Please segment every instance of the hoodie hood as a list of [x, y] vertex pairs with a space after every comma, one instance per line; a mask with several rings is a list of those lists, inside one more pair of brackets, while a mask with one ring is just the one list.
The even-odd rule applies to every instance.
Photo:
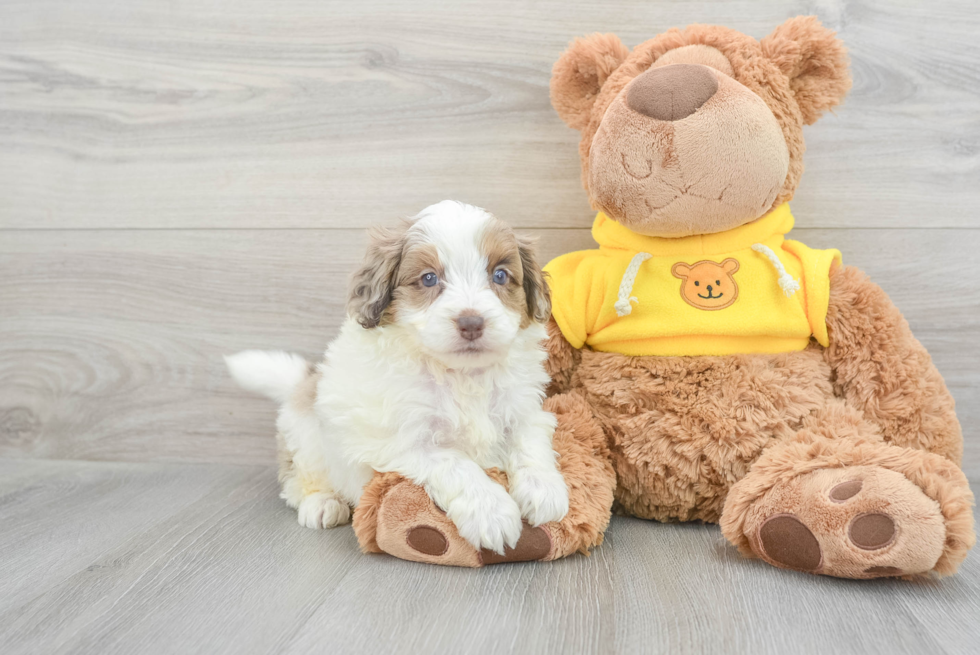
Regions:
[[[794, 220], [788, 203], [784, 203], [756, 220], [739, 227], [719, 233], [674, 238], [649, 236], [638, 234], [621, 225], [601, 212], [596, 216], [592, 229], [592, 236], [602, 249], [608, 249], [648, 253], [653, 256], [690, 255], [711, 255], [748, 248], [757, 243], [765, 243], [771, 247], [782, 243], [782, 237], [794, 227]], [[776, 244], [770, 242], [773, 236], [778, 237]]]

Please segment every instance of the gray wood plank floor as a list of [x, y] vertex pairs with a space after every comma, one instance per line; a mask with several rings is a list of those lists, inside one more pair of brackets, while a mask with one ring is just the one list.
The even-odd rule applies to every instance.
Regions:
[[973, 556], [958, 576], [938, 582], [877, 581], [870, 584], [790, 573], [740, 558], [723, 540], [717, 527], [694, 524], [667, 525], [616, 516], [604, 544], [590, 557], [577, 556], [550, 564], [519, 564], [467, 570], [427, 566], [359, 552], [350, 527], [317, 532], [303, 528], [276, 495], [275, 470], [268, 466], [153, 464], [0, 460], [0, 507], [5, 521], [0, 537], [0, 627], [6, 654], [23, 653], [544, 653], [963, 653], [974, 652], [980, 632], [980, 563]]
[[364, 226], [392, 220], [448, 196], [481, 205], [540, 238], [544, 258], [590, 245], [591, 214], [579, 182], [576, 134], [561, 123], [547, 102], [549, 69], [570, 38], [596, 31], [614, 31], [632, 46], [672, 26], [698, 22], [726, 24], [759, 38], [790, 16], [816, 12], [850, 47], [855, 85], [846, 103], [807, 131], [806, 175], [793, 203], [798, 238], [815, 247], [836, 247], [889, 292], [933, 357], [956, 398], [966, 441], [964, 470], [980, 482], [980, 285], [976, 284], [980, 245], [980, 15], [973, 0], [770, 0], [557, 2], [264, 0], [20, 0], [0, 3], [0, 653], [270, 652], [741, 652], [968, 653], [980, 645], [980, 563], [972, 553], [959, 575], [942, 581], [857, 583], [792, 574], [739, 558], [713, 525], [666, 525], [616, 518], [603, 545], [592, 557], [467, 571], [424, 566], [358, 553], [351, 529], [303, 531], [276, 495], [272, 406], [237, 391], [227, 378], [220, 355], [246, 347], [287, 348], [315, 358], [339, 327], [346, 277], [361, 256]]

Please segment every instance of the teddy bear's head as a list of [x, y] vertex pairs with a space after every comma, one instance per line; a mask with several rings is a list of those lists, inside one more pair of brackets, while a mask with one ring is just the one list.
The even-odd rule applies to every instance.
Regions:
[[672, 29], [629, 51], [614, 34], [597, 34], [574, 41], [555, 64], [551, 81], [551, 102], [565, 123], [582, 132], [580, 148], [583, 182], [594, 208], [639, 234], [672, 237], [720, 232], [750, 222], [791, 198], [802, 175], [804, 146], [802, 128], [842, 101], [851, 84], [844, 45], [814, 17], [796, 17], [784, 23], [760, 41], [722, 26], [693, 25], [683, 30]]

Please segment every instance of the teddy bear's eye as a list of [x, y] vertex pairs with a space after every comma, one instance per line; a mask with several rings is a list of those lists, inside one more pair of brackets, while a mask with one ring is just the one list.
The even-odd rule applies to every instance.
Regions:
[[694, 282], [695, 286], [699, 286], [699, 281], [696, 281]]
[[720, 280], [716, 280], [716, 285], [720, 286]]

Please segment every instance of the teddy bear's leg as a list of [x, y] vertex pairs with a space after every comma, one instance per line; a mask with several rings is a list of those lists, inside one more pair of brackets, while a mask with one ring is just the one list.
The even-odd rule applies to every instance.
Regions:
[[858, 269], [844, 265], [831, 273], [827, 324], [831, 344], [824, 351], [824, 358], [833, 370], [835, 394], [858, 411], [865, 420], [874, 425], [888, 442], [940, 454], [957, 463], [961, 461], [963, 446], [962, 432], [954, 410], [955, 402], [926, 350], [914, 336], [905, 318], [883, 290]]
[[723, 534], [746, 555], [759, 557], [775, 566], [846, 578], [869, 578], [918, 574], [933, 571], [941, 575], [953, 573], [975, 541], [973, 529], [973, 496], [963, 472], [951, 460], [936, 454], [886, 443], [870, 425], [841, 403], [824, 411], [820, 425], [800, 431], [795, 440], [772, 447], [752, 467], [749, 473], [729, 490], [721, 520]]
[[[569, 488], [569, 512], [563, 520], [535, 528], [526, 525], [516, 548], [507, 550], [503, 556], [489, 551], [479, 551], [462, 538], [444, 512], [433, 503], [424, 489], [394, 473], [379, 474], [367, 485], [354, 515], [354, 528], [364, 552], [385, 552], [401, 559], [445, 565], [474, 567], [503, 562], [556, 559], [577, 552], [586, 553], [601, 542], [610, 517], [615, 485], [615, 476], [602, 432], [584, 399], [575, 394], [563, 394], [547, 399], [545, 409], [556, 414], [559, 423], [554, 436], [554, 449], [559, 454], [558, 466]], [[495, 469], [487, 472], [496, 481], [506, 486], [506, 475]]]

